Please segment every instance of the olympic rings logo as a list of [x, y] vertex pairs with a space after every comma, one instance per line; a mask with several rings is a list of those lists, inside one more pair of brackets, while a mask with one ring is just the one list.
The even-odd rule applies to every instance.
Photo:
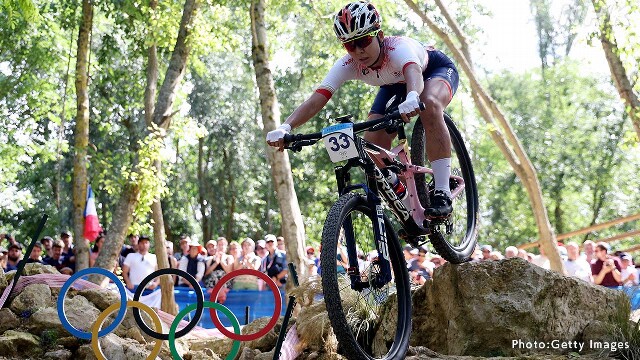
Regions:
[[[155, 345], [147, 359], [155, 359], [160, 352], [163, 340], [167, 340], [173, 359], [182, 359], [176, 349], [175, 340], [188, 334], [201, 319], [204, 308], [208, 308], [212, 320], [215, 326], [221, 333], [234, 341], [230, 352], [225, 359], [229, 360], [234, 359], [240, 349], [240, 342], [258, 339], [274, 328], [279, 318], [282, 305], [282, 296], [276, 284], [268, 275], [253, 269], [240, 269], [227, 274], [218, 281], [211, 293], [209, 301], [204, 301], [204, 294], [198, 283], [193, 276], [182, 270], [169, 268], [157, 270], [145, 277], [136, 290], [132, 302], [127, 299], [124, 285], [113, 273], [101, 268], [87, 268], [72, 275], [64, 284], [59, 293], [57, 304], [59, 318], [64, 328], [75, 337], [86, 340], [91, 340], [91, 346], [96, 357], [100, 360], [106, 360], [98, 341], [102, 337], [114, 331], [124, 319], [128, 308], [133, 308], [134, 318], [139, 328], [146, 334], [157, 340]], [[243, 275], [253, 275], [263, 280], [270, 287], [275, 299], [275, 308], [271, 319], [263, 329], [252, 334], [241, 335], [239, 321], [230, 309], [223, 305], [215, 302], [219, 292], [226, 283], [236, 277]], [[120, 303], [113, 304], [107, 308], [99, 315], [90, 332], [78, 330], [69, 323], [65, 311], [64, 298], [74, 281], [92, 274], [96, 274], [108, 277], [115, 283], [120, 294]], [[139, 301], [143, 291], [147, 284], [157, 277], [164, 275], [176, 275], [185, 279], [192, 285], [196, 295], [196, 303], [189, 305], [178, 313], [171, 325], [168, 334], [159, 333], [162, 329], [162, 324], [158, 315], [153, 309]], [[220, 311], [231, 321], [234, 332], [227, 330], [220, 321], [216, 310]], [[181, 319], [195, 309], [195, 314], [186, 326], [182, 330], [176, 331]], [[141, 310], [149, 315], [153, 323], [155, 330], [148, 327], [140, 315]], [[106, 328], [102, 330], [102, 325], [106, 318], [117, 310], [116, 316], [112, 323]]]

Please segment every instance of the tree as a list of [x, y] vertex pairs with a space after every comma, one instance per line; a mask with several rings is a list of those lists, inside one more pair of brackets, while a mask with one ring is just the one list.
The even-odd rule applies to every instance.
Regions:
[[[304, 227], [291, 173], [291, 168], [287, 152], [278, 152], [275, 148], [269, 147], [266, 149], [271, 169], [273, 181], [278, 198], [282, 219], [281, 229], [285, 240], [287, 251], [287, 260], [294, 263], [302, 276], [304, 276], [306, 267], [303, 262], [305, 258], [304, 246], [305, 236]], [[262, 120], [265, 134], [276, 128], [280, 117], [279, 107], [275, 92], [271, 70], [269, 66], [268, 55], [267, 33], [264, 18], [264, 0], [253, 0], [251, 4], [252, 52], [252, 57], [260, 98]]]
[[91, 0], [82, 0], [82, 15], [79, 29], [77, 47], [76, 78], [77, 113], [76, 113], [73, 180], [73, 211], [74, 237], [76, 264], [77, 271], [87, 268], [89, 264], [89, 249], [87, 241], [84, 237], [84, 211], [87, 194], [87, 148], [89, 140], [89, 106], [88, 83], [89, 77], [88, 60], [90, 49], [90, 37], [93, 21], [93, 6]]
[[511, 165], [527, 191], [533, 210], [541, 240], [541, 245], [550, 261], [551, 269], [564, 273], [564, 266], [559, 255], [554, 231], [551, 226], [543, 198], [537, 174], [520, 141], [513, 131], [512, 127], [496, 103], [478, 80], [473, 69], [468, 43], [466, 37], [457, 23], [451, 16], [441, 0], [435, 1], [459, 42], [459, 46], [454, 43], [453, 39], [424, 12], [419, 9], [416, 3], [411, 0], [404, 0], [407, 4], [438, 37], [443, 40], [470, 81], [473, 96], [476, 106], [485, 120], [490, 126], [491, 137]]
[[620, 55], [621, 50], [618, 46], [613, 27], [611, 21], [611, 17], [605, 0], [592, 0], [593, 5], [597, 15], [599, 27], [599, 38], [608, 63], [612, 78], [618, 92], [625, 105], [625, 109], [635, 129], [637, 138], [640, 141], [640, 101], [636, 92], [634, 91], [633, 84], [626, 70]]

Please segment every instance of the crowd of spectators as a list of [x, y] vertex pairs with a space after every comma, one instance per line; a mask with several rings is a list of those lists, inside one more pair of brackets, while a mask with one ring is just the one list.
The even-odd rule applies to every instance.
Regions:
[[[203, 245], [186, 235], [181, 236], [175, 254], [173, 242], [165, 241], [169, 266], [186, 272], [193, 276], [203, 289], [210, 293], [213, 288], [226, 274], [239, 269], [254, 269], [266, 274], [280, 287], [284, 287], [287, 281], [288, 270], [284, 238], [269, 234], [262, 239], [255, 241], [250, 238], [230, 242], [222, 236]], [[611, 251], [609, 243], [585, 241], [581, 247], [576, 243], [558, 244], [559, 251], [566, 270], [566, 274], [594, 284], [612, 287], [619, 286], [638, 286], [640, 276], [640, 265], [636, 267], [630, 254]], [[121, 249], [118, 264], [126, 287], [133, 293], [143, 279], [158, 268], [157, 256], [151, 252], [151, 239], [147, 236], [139, 236], [131, 234]], [[47, 236], [35, 243], [32, 253], [28, 255], [27, 262], [38, 262], [52, 266], [64, 274], [72, 274], [75, 269], [75, 258], [72, 235], [67, 231], [62, 231], [57, 240]], [[402, 249], [413, 284], [422, 284], [431, 278], [435, 269], [447, 261], [438, 255], [430, 253], [426, 247], [413, 248], [408, 245]], [[538, 255], [510, 246], [505, 249], [504, 254], [488, 245], [478, 246], [472, 257], [472, 261], [493, 261], [518, 257], [543, 268], [550, 269], [550, 263], [540, 246]], [[23, 256], [23, 246], [8, 234], [0, 234], [8, 244], [8, 248], [0, 247], [0, 266], [6, 271], [15, 270]], [[219, 296], [219, 301], [224, 301], [229, 290], [265, 290], [265, 283], [254, 275], [241, 275], [226, 283]], [[322, 265], [315, 248], [310, 246], [306, 250], [306, 274], [310, 276], [321, 275]], [[106, 238], [101, 234], [94, 242], [90, 251], [89, 265], [93, 267]], [[338, 244], [335, 266], [338, 272], [346, 272], [348, 265], [345, 250]], [[359, 267], [364, 271], [375, 255], [358, 251]], [[174, 276], [175, 286], [191, 288], [193, 284], [180, 277]], [[154, 279], [146, 288], [144, 294], [152, 291], [159, 286], [159, 279]]]
[[[558, 249], [566, 271], [565, 275], [575, 277], [594, 284], [610, 287], [627, 286], [639, 286], [640, 270], [640, 264], [635, 265], [631, 255], [620, 251], [613, 251], [608, 243], [604, 242], [595, 243], [587, 239], [582, 245], [582, 252], [577, 242], [558, 243]], [[490, 245], [483, 245], [473, 254], [473, 261], [501, 260], [516, 257], [523, 258], [531, 263], [546, 269], [550, 269], [550, 263], [541, 246], [539, 246], [539, 255], [534, 254], [512, 246], [506, 247], [504, 257], [500, 251], [494, 251]]]

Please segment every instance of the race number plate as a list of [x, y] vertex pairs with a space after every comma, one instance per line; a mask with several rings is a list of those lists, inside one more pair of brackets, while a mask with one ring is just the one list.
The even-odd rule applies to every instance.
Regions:
[[343, 124], [338, 124], [327, 127], [322, 130], [323, 141], [330, 157], [331, 161], [335, 163], [346, 160], [351, 158], [358, 157], [358, 152], [354, 142], [353, 129], [353, 123], [341, 123]]

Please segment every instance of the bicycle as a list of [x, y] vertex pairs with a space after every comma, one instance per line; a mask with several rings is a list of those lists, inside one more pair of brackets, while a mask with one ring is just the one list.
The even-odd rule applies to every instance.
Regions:
[[[426, 167], [424, 130], [419, 119], [415, 122], [411, 142], [413, 153], [409, 152], [404, 125], [397, 110], [379, 119], [353, 124], [351, 115], [336, 118], [338, 123], [313, 134], [289, 134], [284, 137], [285, 148], [298, 151], [323, 139], [332, 162], [348, 161], [335, 167], [339, 198], [330, 209], [323, 228], [321, 261], [322, 267], [322, 285], [327, 312], [342, 353], [352, 360], [389, 359], [403, 359], [408, 347], [412, 324], [411, 313], [412, 309], [410, 280], [400, 243], [390, 220], [384, 213], [382, 205], [383, 200], [402, 226], [397, 234], [414, 247], [424, 245], [426, 235], [438, 253], [453, 264], [466, 261], [475, 249], [478, 214], [478, 196], [471, 162], [460, 133], [449, 116], [445, 113], [445, 120], [452, 142], [452, 174], [450, 181], [454, 210], [452, 215], [443, 219], [429, 219], [423, 212], [429, 205], [429, 194], [433, 189], [432, 170]], [[398, 132], [399, 144], [390, 150], [383, 149], [355, 134], [366, 130], [374, 131], [383, 129], [390, 133]], [[382, 171], [394, 171], [404, 181], [409, 195], [404, 201], [399, 199]], [[364, 183], [351, 184], [351, 171], [354, 167], [364, 170]], [[365, 249], [370, 249], [371, 260], [364, 260]], [[382, 170], [375, 163], [386, 165], [386, 169]]]

